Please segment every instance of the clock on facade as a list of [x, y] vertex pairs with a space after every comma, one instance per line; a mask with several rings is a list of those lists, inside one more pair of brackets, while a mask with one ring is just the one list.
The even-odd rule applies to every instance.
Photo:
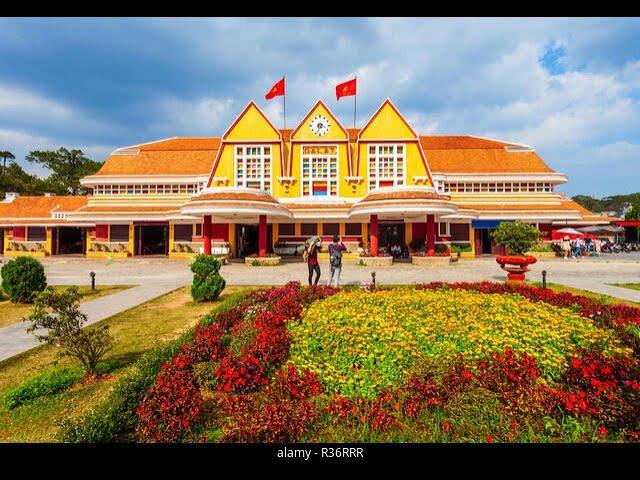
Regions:
[[330, 122], [325, 116], [321, 115], [316, 115], [310, 123], [311, 130], [315, 135], [322, 136], [328, 133], [330, 126]]

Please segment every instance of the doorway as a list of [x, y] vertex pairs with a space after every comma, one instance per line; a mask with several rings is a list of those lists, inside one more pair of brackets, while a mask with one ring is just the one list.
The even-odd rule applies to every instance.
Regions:
[[491, 232], [496, 229], [483, 228], [481, 229], [475, 229], [475, 248], [476, 254], [491, 255], [501, 255], [505, 253], [505, 248], [494, 244], [491, 238]]
[[140, 256], [155, 255], [168, 255], [168, 239], [169, 229], [168, 225], [136, 225], [135, 228], [136, 255]]
[[79, 227], [59, 227], [55, 229], [52, 240], [52, 251], [53, 255], [80, 255], [84, 253], [86, 240], [86, 229]]
[[[236, 258], [243, 258], [252, 255], [257, 255], [259, 248], [259, 229], [258, 224], [236, 224], [235, 229], [235, 236], [236, 240], [235, 245], [235, 250], [234, 254]], [[267, 252], [272, 254], [272, 224], [267, 224]]]
[[388, 254], [398, 258], [402, 257], [405, 250], [406, 250], [405, 239], [405, 224], [402, 222], [395, 222], [393, 223], [380, 223], [378, 227], [379, 247], [381, 255]]

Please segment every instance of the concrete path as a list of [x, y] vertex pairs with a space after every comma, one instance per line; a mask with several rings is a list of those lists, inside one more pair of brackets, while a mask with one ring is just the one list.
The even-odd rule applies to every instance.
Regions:
[[[172, 282], [151, 283], [134, 287], [117, 293], [80, 304], [80, 310], [88, 316], [86, 325], [100, 321], [160, 296], [186, 284], [180, 279]], [[26, 333], [27, 322], [20, 322], [0, 329], [0, 361], [11, 357], [35, 347], [40, 344], [32, 333]], [[43, 334], [46, 330], [42, 329], [39, 333]]]
[[[140, 258], [117, 260], [90, 260], [82, 258], [53, 257], [43, 259], [48, 283], [54, 285], [90, 285], [89, 272], [95, 271], [97, 285], [138, 285], [133, 288], [81, 304], [82, 311], [88, 315], [90, 324], [104, 319], [157, 297], [189, 283], [192, 277], [188, 261], [162, 258]], [[542, 259], [532, 266], [527, 278], [531, 281], [541, 281], [541, 272], [546, 269], [548, 281], [640, 303], [640, 291], [611, 286], [610, 283], [640, 283], [640, 254], [611, 254], [596, 258], [564, 261], [556, 258]], [[480, 258], [472, 260], [461, 260], [458, 264], [426, 267], [421, 267], [403, 263], [387, 267], [369, 267], [357, 266], [354, 260], [344, 260], [341, 284], [360, 284], [371, 279], [371, 273], [375, 271], [377, 282], [381, 284], [408, 284], [435, 281], [505, 281], [506, 275], [497, 265], [494, 258]], [[229, 285], [281, 285], [292, 280], [307, 283], [307, 266], [299, 261], [274, 267], [250, 267], [238, 262], [223, 266], [221, 273]], [[0, 329], [0, 361], [37, 346], [34, 336], [25, 332], [25, 324], [19, 323]], [[328, 260], [321, 262], [321, 284], [328, 281]]]

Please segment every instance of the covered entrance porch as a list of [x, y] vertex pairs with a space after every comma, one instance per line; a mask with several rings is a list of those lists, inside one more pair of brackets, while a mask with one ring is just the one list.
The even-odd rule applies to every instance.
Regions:
[[287, 220], [291, 216], [289, 210], [268, 193], [257, 189], [241, 188], [221, 188], [217, 189], [205, 190], [185, 204], [180, 211], [184, 215], [202, 218], [202, 235], [203, 253], [208, 255], [212, 254], [212, 240], [216, 222], [234, 224], [232, 246], [231, 250], [236, 257], [264, 258], [272, 254], [272, 226], [267, 220], [278, 221]]
[[363, 199], [352, 206], [350, 212], [350, 218], [369, 219], [369, 231], [368, 254], [373, 257], [383, 256], [396, 258], [409, 257], [408, 244], [410, 242], [408, 232], [412, 224], [424, 224], [424, 257], [432, 257], [436, 256], [437, 222], [442, 218], [457, 212], [457, 207], [450, 201], [450, 197], [436, 193], [432, 187], [410, 187], [396, 187], [380, 188], [372, 192]]

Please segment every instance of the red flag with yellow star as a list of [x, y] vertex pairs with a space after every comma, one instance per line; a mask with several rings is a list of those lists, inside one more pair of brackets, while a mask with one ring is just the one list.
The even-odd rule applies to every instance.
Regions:
[[351, 96], [356, 95], [356, 78], [348, 81], [340, 84], [336, 86], [336, 96], [338, 101], [342, 97], [347, 96]]
[[265, 95], [265, 100], [269, 100], [277, 96], [280, 96], [285, 95], [285, 79], [284, 76], [281, 80], [274, 84], [272, 88]]

